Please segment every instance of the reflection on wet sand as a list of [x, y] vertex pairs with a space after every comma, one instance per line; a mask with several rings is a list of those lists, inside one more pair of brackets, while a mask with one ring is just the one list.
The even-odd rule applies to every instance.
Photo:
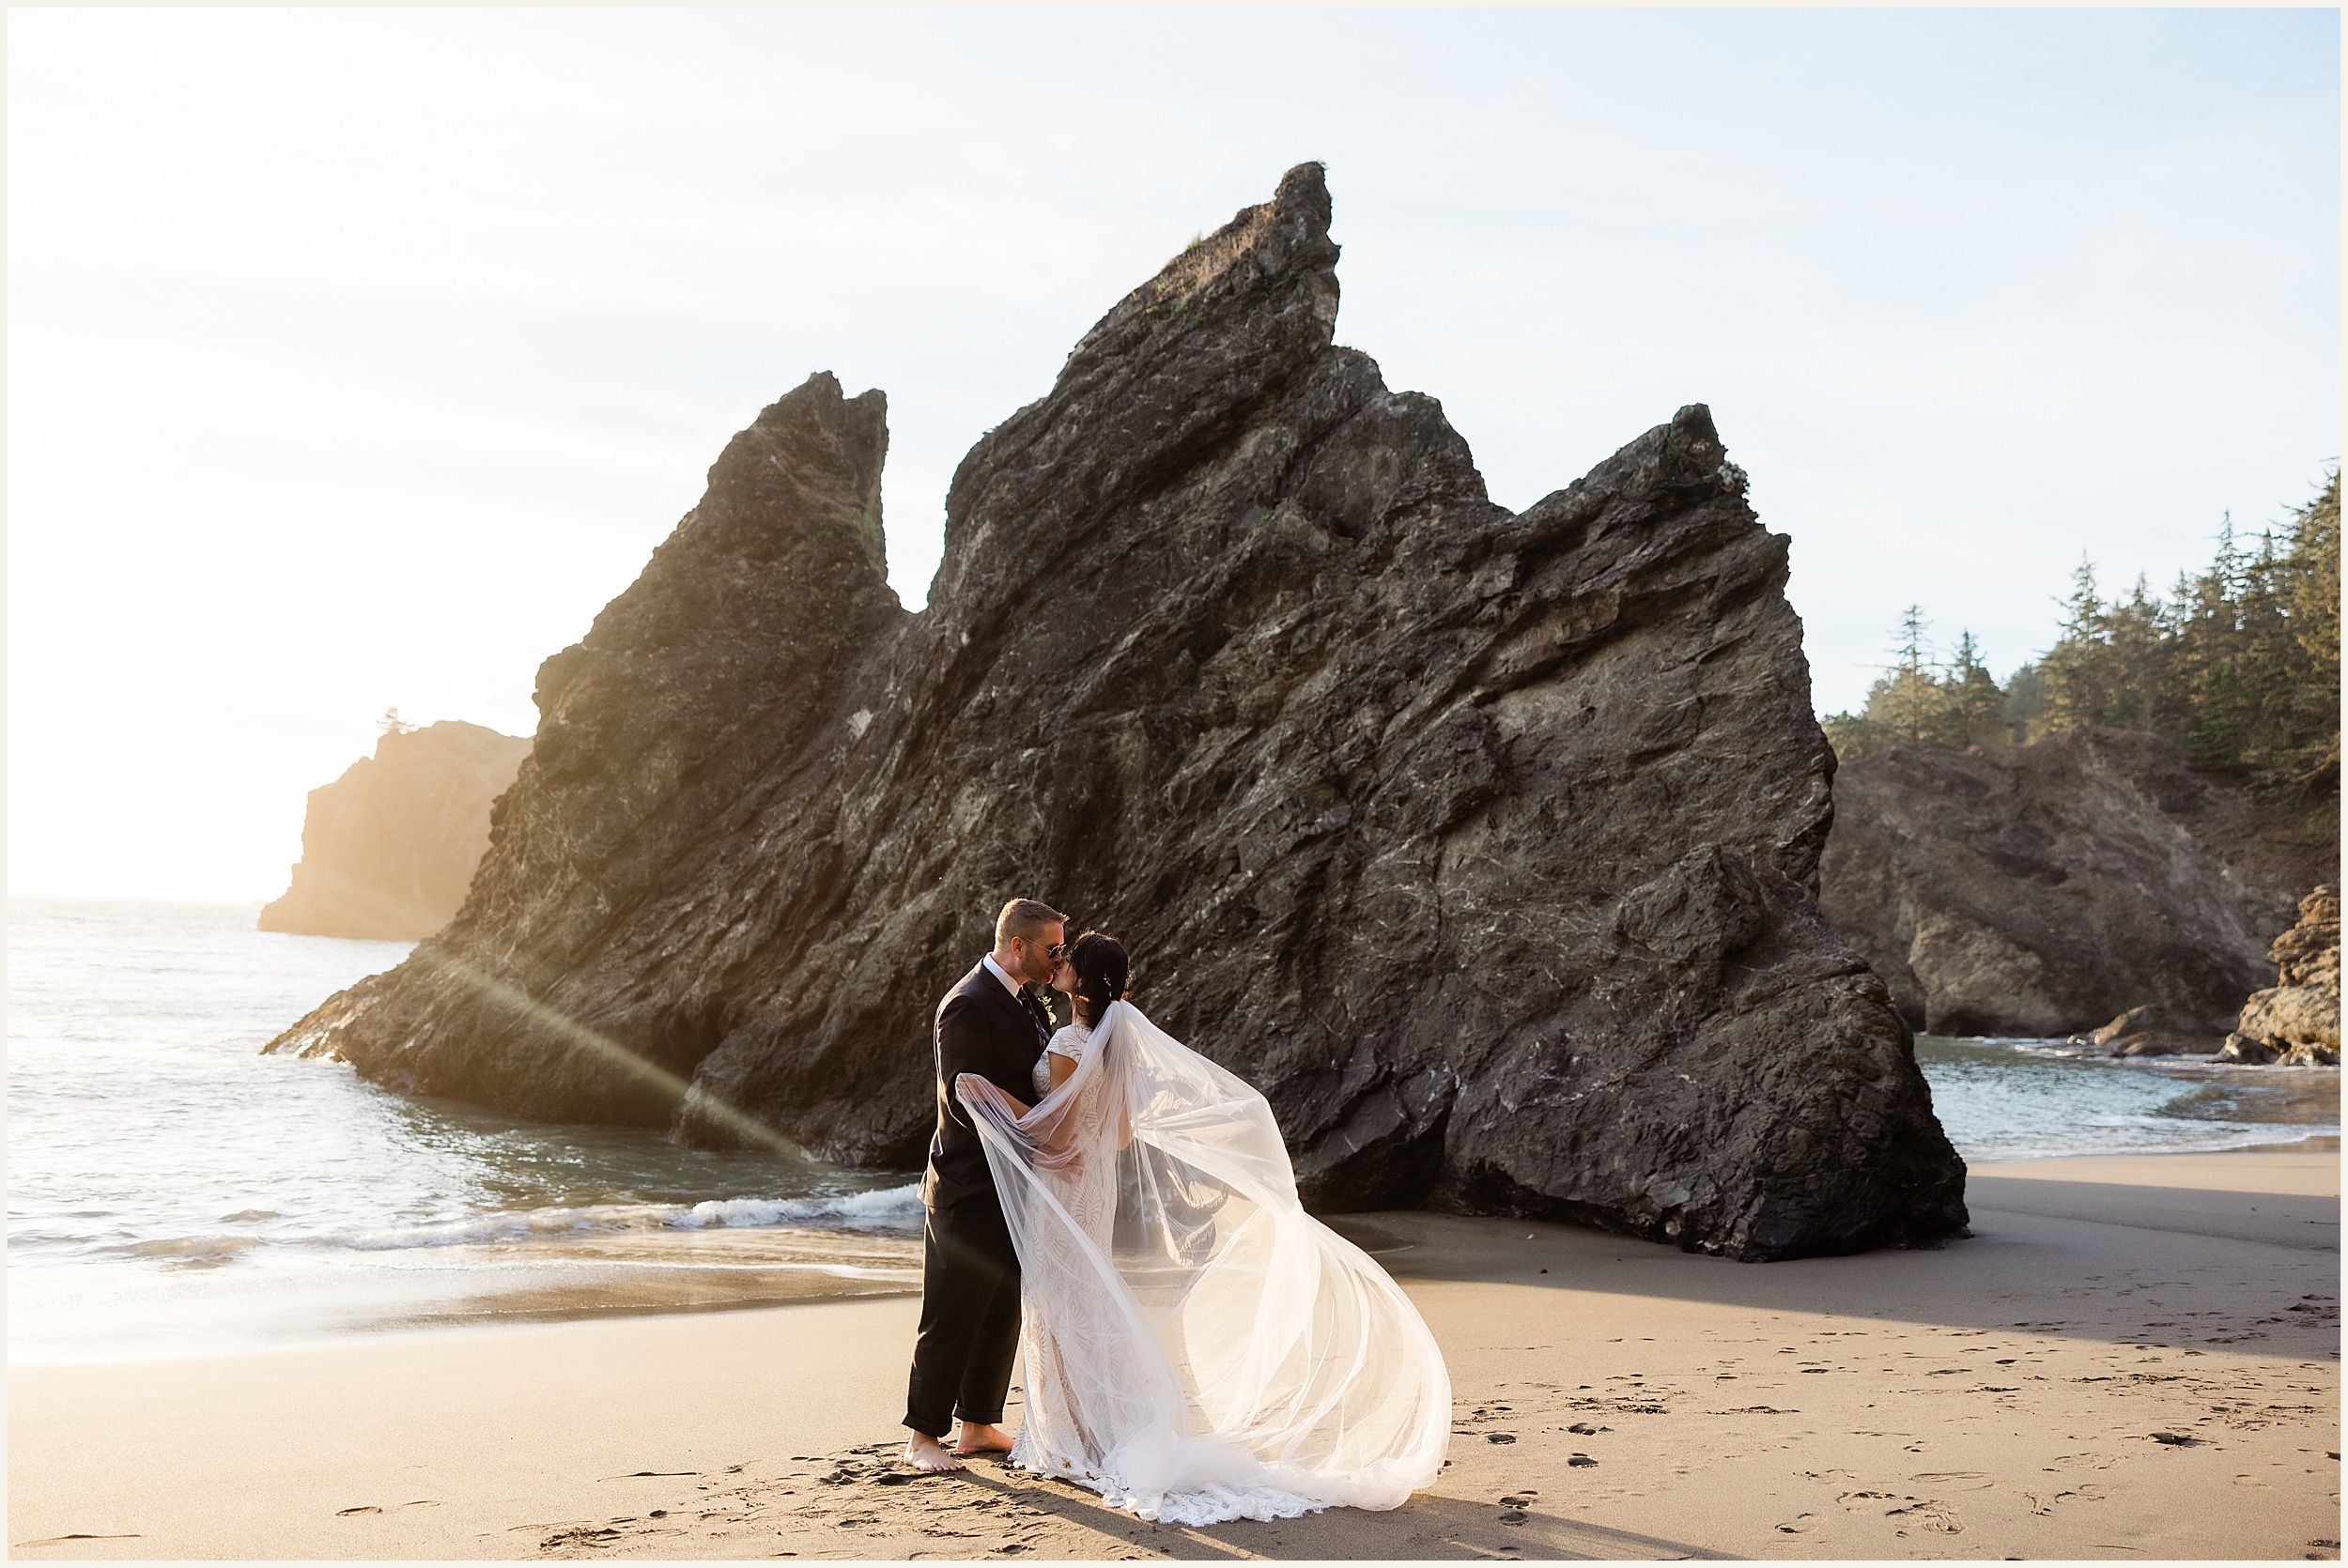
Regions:
[[533, 1246], [527, 1266], [499, 1254], [511, 1249], [451, 1249], [461, 1255], [441, 1259], [463, 1290], [441, 1299], [415, 1303], [372, 1326], [392, 1329], [553, 1321], [656, 1313], [722, 1311], [827, 1300], [919, 1293], [920, 1244], [914, 1238], [800, 1232], [749, 1231], [657, 1237], [597, 1237]]

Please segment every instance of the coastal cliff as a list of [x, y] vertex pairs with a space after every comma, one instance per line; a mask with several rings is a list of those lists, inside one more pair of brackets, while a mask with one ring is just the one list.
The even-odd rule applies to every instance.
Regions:
[[413, 940], [431, 935], [456, 915], [488, 842], [491, 804], [510, 784], [532, 742], [466, 722], [444, 721], [419, 729], [389, 730], [379, 738], [373, 757], [357, 760], [337, 780], [309, 792], [301, 859], [292, 869], [289, 889], [259, 914], [262, 930], [357, 938]]
[[1786, 540], [1763, 529], [1707, 410], [1692, 406], [1521, 514], [1497, 506], [1433, 398], [1389, 391], [1368, 357], [1332, 343], [1339, 299], [1321, 170], [1307, 164], [1115, 306], [1074, 347], [1052, 390], [981, 438], [951, 482], [943, 558], [924, 612], [905, 613], [885, 583], [879, 496], [885, 403], [820, 374], [764, 411], [718, 458], [704, 497], [583, 638], [540, 669], [536, 746], [497, 809], [489, 850], [458, 918], [399, 967], [332, 998], [268, 1048], [342, 1055], [375, 1082], [551, 1119], [644, 1123], [710, 1145], [780, 1136], [842, 1162], [917, 1166], [934, 1117], [929, 1019], [937, 996], [983, 952], [996, 906], [1027, 894], [1120, 935], [1137, 956], [1134, 998], [1165, 1026], [1261, 1087], [1277, 1114], [1308, 1201], [1324, 1210], [1420, 1205], [1564, 1219], [1750, 1260], [1933, 1241], [1964, 1225], [1963, 1178], [1886, 988], [1817, 912], [1834, 761], [1811, 709], [1800, 623], [1785, 600]]
[[2220, 777], [2189, 770], [2183, 747], [2147, 732], [2080, 729], [1997, 752], [1900, 749], [1843, 763], [1837, 776], [1837, 817], [1824, 857], [1821, 904], [1830, 922], [1868, 959], [1911, 1025], [1939, 1034], [2057, 1038], [2092, 1029], [2088, 1041], [2120, 1050], [2216, 1050], [2250, 992], [2265, 982], [2267, 934], [2288, 924], [2298, 890], [2337, 877], [2337, 840], [2308, 833], [2304, 809], [2275, 806]]

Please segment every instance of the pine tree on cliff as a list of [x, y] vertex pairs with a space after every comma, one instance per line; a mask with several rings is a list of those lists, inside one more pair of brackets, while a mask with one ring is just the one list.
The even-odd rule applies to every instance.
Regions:
[[1980, 658], [1979, 644], [1970, 629], [1962, 630], [1954, 654], [1945, 663], [1933, 659], [1925, 632], [1930, 623], [1918, 605], [1908, 607], [1895, 633], [1894, 661], [1871, 688], [1867, 704], [1859, 715], [1832, 715], [1822, 722], [1839, 756], [1848, 760], [1877, 753], [1892, 746], [1954, 749], [2004, 738], [2000, 714], [2005, 696]]
[[2059, 638], [2043, 656], [2016, 670], [2002, 691], [1982, 665], [1969, 632], [1948, 664], [1936, 666], [1924, 656], [1923, 610], [1909, 606], [1897, 633], [1894, 664], [1874, 686], [1861, 713], [1830, 715], [1824, 725], [1839, 755], [1853, 760], [1895, 745], [1953, 749], [1992, 741], [2025, 742], [2057, 730], [2086, 726], [2149, 730], [2184, 745], [2196, 767], [2336, 789], [2340, 735], [2339, 473], [2334, 469], [2316, 497], [2246, 550], [2227, 518], [2211, 565], [2198, 574], [2181, 574], [2169, 597], [2155, 597], [2140, 576], [2125, 598], [2105, 598], [2091, 561], [2082, 556], [2062, 606]]

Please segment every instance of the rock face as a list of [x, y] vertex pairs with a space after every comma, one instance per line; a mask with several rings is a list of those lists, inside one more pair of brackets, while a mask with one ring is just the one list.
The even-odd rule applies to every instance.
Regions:
[[2337, 886], [2319, 886], [2299, 903], [2297, 922], [2275, 941], [2268, 957], [2278, 967], [2278, 985], [2252, 994], [2220, 1053], [2221, 1059], [2253, 1064], [2271, 1063], [2294, 1066], [2338, 1066], [2340, 1058], [2340, 908]]
[[289, 890], [262, 910], [257, 926], [264, 930], [359, 938], [414, 940], [433, 934], [456, 915], [488, 842], [491, 804], [510, 784], [533, 743], [470, 723], [444, 721], [416, 730], [389, 731], [379, 738], [374, 757], [358, 760], [336, 781], [309, 792], [301, 860], [293, 867]]
[[1368, 357], [1331, 344], [1338, 297], [1321, 171], [1308, 164], [1120, 302], [1077, 344], [1053, 390], [981, 438], [952, 480], [943, 560], [925, 611], [907, 615], [885, 585], [878, 517], [884, 403], [817, 375], [733, 439], [699, 504], [583, 639], [540, 671], [540, 730], [462, 915], [400, 969], [336, 996], [270, 1047], [341, 1053], [375, 1081], [549, 1118], [641, 1121], [710, 1145], [780, 1133], [837, 1161], [918, 1166], [933, 1118], [929, 1020], [937, 996], [987, 947], [993, 912], [1012, 895], [1038, 896], [1122, 937], [1138, 958], [1134, 998], [1166, 1027], [1261, 1086], [1278, 1114], [1309, 1200], [1324, 1209], [1435, 1204], [1578, 1221], [1748, 1259], [1931, 1241], [1963, 1225], [1962, 1176], [1885, 989], [1815, 910], [1833, 760], [1812, 714], [1799, 623], [1785, 602], [1786, 541], [1759, 527], [1707, 411], [1687, 407], [1571, 486], [1516, 515], [1495, 504], [1434, 399], [1387, 390]]
[[2337, 846], [2283, 842], [2244, 792], [2188, 772], [2182, 748], [2148, 733], [2078, 730], [2003, 753], [1896, 750], [1843, 765], [1837, 778], [1837, 820], [1823, 860], [1821, 904], [1830, 922], [1869, 960], [1911, 1024], [1936, 1034], [2062, 1038], [2143, 1007], [2156, 1007], [2160, 1031], [2212, 1050], [2232, 1023], [2242, 995], [2263, 980], [2263, 937], [2287, 920], [2294, 888], [2309, 885], [2308, 867], [2337, 862]]

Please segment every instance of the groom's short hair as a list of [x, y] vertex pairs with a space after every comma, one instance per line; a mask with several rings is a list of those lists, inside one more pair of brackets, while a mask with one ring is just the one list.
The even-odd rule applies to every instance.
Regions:
[[1055, 924], [1064, 925], [1066, 916], [1043, 903], [1030, 899], [1012, 899], [1002, 907], [996, 924], [996, 945], [998, 949], [1005, 947], [1012, 938], [1032, 940], [1044, 929]]

